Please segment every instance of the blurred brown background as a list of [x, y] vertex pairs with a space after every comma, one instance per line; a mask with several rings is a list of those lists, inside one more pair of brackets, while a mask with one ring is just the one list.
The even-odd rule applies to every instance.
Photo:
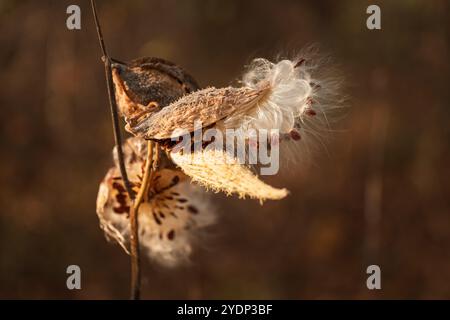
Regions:
[[[306, 170], [290, 169], [288, 174], [268, 179], [274, 185], [288, 187], [292, 193], [286, 200], [266, 203], [262, 208], [256, 201], [214, 195], [221, 221], [209, 232], [213, 235], [193, 255], [191, 265], [169, 271], [143, 260], [143, 298], [450, 298], [450, 112], [449, 67], [450, 5], [446, 0], [358, 1], [218, 1], [98, 1], [98, 7], [109, 52], [117, 59], [128, 60], [141, 56], [158, 56], [174, 61], [187, 69], [203, 85], [225, 86], [240, 76], [244, 65], [257, 56], [272, 58], [279, 53], [290, 53], [314, 42], [337, 62], [346, 79], [351, 106], [327, 150], [313, 158], [313, 165]], [[0, 5], [0, 103], [1, 107], [0, 200], [0, 298], [129, 298], [129, 259], [118, 246], [107, 243], [98, 227], [95, 206], [98, 184], [111, 163], [113, 139], [100, 53], [88, 1], [23, 1], [1, 0]], [[77, 263], [82, 269], [82, 291], [70, 291], [65, 288], [66, 266]], [[379, 4], [382, 11], [382, 31], [371, 31], [366, 28], [366, 7], [371, 4]], [[366, 266], [380, 264], [382, 272], [382, 290], [373, 292], [366, 289]], [[82, 31], [66, 30], [66, 7], [71, 4], [79, 4], [82, 11]]]

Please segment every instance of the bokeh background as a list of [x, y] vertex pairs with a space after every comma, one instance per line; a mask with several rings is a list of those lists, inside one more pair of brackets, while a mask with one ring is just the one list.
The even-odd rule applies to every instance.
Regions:
[[[347, 115], [339, 124], [326, 150], [315, 155], [307, 168], [290, 167], [287, 174], [267, 179], [272, 184], [289, 188], [292, 195], [280, 202], [267, 202], [263, 207], [256, 201], [212, 195], [220, 216], [219, 223], [209, 231], [211, 236], [195, 250], [191, 265], [173, 269], [165, 269], [143, 260], [143, 299], [183, 298], [273, 298], [277, 299], [450, 298], [450, 106], [449, 73], [450, 5], [446, 0], [347, 1], [218, 1], [104, 1], [98, 0], [98, 8], [109, 52], [117, 59], [129, 60], [142, 56], [158, 56], [174, 61], [187, 69], [203, 85], [225, 86], [240, 76], [245, 64], [255, 57], [273, 57], [280, 53], [292, 53], [309, 44], [316, 44], [336, 62], [346, 81], [346, 94], [350, 97]], [[98, 185], [110, 165], [113, 139], [100, 53], [88, 1], [23, 1], [1, 0], [0, 5], [0, 183], [0, 298], [127, 299], [129, 291], [129, 259], [118, 246], [106, 242], [99, 227], [94, 208]], [[66, 27], [66, 7], [77, 3], [82, 9], [82, 31], [69, 31]], [[372, 32], [366, 28], [366, 7], [377, 3], [382, 9], [382, 30]], [[369, 291], [366, 287], [366, 267], [371, 264], [380, 265], [382, 273], [382, 291]], [[66, 290], [66, 266], [76, 264], [82, 268], [82, 290]]]

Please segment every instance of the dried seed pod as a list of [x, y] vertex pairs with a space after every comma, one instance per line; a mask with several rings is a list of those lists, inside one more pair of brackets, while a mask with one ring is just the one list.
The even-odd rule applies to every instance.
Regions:
[[[138, 215], [139, 223], [140, 243], [151, 258], [166, 266], [172, 266], [187, 259], [192, 250], [192, 243], [202, 229], [214, 222], [215, 216], [204, 194], [199, 187], [190, 184], [188, 177], [179, 170], [167, 169], [161, 169], [154, 174], [151, 182], [149, 191], [140, 207]], [[128, 254], [130, 228], [128, 214], [131, 204], [123, 184], [118, 167], [116, 166], [109, 170], [100, 186], [97, 201], [97, 214], [100, 221], [100, 225], [108, 238], [117, 241]], [[125, 160], [130, 180], [135, 188], [140, 188], [144, 164], [144, 156], [146, 152], [145, 141], [139, 138], [130, 138], [124, 145]]]
[[184, 154], [181, 152], [172, 152], [170, 155], [173, 161], [188, 175], [196, 182], [203, 186], [216, 192], [223, 192], [229, 195], [236, 194], [241, 198], [247, 197], [260, 200], [262, 202], [267, 199], [278, 200], [287, 196], [288, 192], [286, 189], [277, 189], [263, 182], [245, 166], [239, 163], [238, 159], [231, 157], [227, 152], [220, 150], [204, 150], [200, 152]]
[[[161, 110], [157, 109], [148, 116], [129, 123], [128, 129], [131, 133], [148, 139], [161, 140], [162, 146], [173, 146], [166, 140], [188, 132], [193, 133], [196, 123], [200, 123], [203, 129], [213, 127], [220, 130], [234, 129], [242, 137], [248, 140], [256, 132], [262, 130], [270, 131], [274, 129], [278, 130], [281, 141], [283, 159], [294, 160], [304, 159], [306, 155], [317, 146], [324, 146], [322, 139], [329, 131], [330, 122], [334, 120], [336, 111], [342, 109], [343, 99], [337, 93], [340, 86], [340, 80], [329, 76], [324, 72], [319, 61], [305, 53], [301, 58], [273, 63], [265, 59], [255, 59], [244, 75], [241, 82], [243, 86], [239, 88], [208, 88], [185, 95]], [[286, 148], [294, 150], [290, 154]]]
[[131, 126], [144, 119], [150, 114], [157, 111], [173, 102], [184, 95], [190, 93], [199, 89], [197, 82], [185, 71], [180, 67], [168, 61], [157, 58], [140, 58], [127, 63], [116, 61], [112, 64], [113, 80], [115, 88], [116, 99], [120, 112]]
[[238, 88], [228, 87], [219, 89], [212, 87], [197, 91], [181, 98], [160, 111], [151, 115], [135, 126], [129, 128], [133, 134], [142, 135], [147, 139], [154, 139], [158, 140], [169, 139], [179, 130], [179, 132], [193, 132], [196, 120], [201, 123], [203, 127], [209, 126], [231, 115], [242, 114], [244, 113], [266, 98], [270, 90], [268, 86], [262, 86], [261, 88], [255, 89], [246, 87]]

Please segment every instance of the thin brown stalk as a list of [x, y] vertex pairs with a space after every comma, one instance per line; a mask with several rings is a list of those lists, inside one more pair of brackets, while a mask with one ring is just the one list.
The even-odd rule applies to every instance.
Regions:
[[[159, 145], [156, 141], [155, 143], [155, 151], [153, 156], [152, 169], [150, 177], [150, 181], [153, 181], [153, 178], [155, 174], [158, 170], [160, 158], [160, 150]], [[148, 184], [145, 191], [145, 201], [148, 201], [150, 197], [149, 194], [148, 190], [150, 186], [150, 184]]]
[[[95, 22], [98, 37], [102, 53], [102, 60], [104, 63], [106, 80], [113, 128], [115, 142], [117, 153], [120, 172], [126, 189], [129, 196], [133, 203], [130, 209], [130, 221], [131, 235], [130, 240], [131, 246], [130, 250], [131, 262], [131, 299], [140, 299], [140, 260], [138, 230], [138, 222], [137, 215], [139, 204], [135, 207], [135, 194], [132, 188], [127, 174], [122, 147], [122, 138], [119, 123], [119, 118], [117, 104], [113, 85], [111, 65], [111, 58], [109, 57], [104, 43], [103, 36], [97, 14], [95, 0], [91, 0], [91, 4]], [[140, 188], [145, 190], [146, 186], [143, 184]]]
[[140, 300], [140, 282], [141, 278], [140, 271], [140, 254], [139, 241], [138, 226], [138, 211], [133, 203], [130, 209], [130, 226], [131, 230], [130, 239], [131, 278], [131, 284], [130, 288], [131, 292], [130, 297], [133, 300]]
[[134, 205], [135, 208], [138, 209], [143, 199], [145, 194], [148, 189], [149, 183], [151, 180], [150, 178], [152, 174], [151, 175], [153, 160], [153, 142], [151, 141], [147, 141], [147, 151], [146, 162], [144, 170], [144, 174], [142, 179], [142, 183], [138, 193], [135, 200]]
[[139, 235], [138, 231], [139, 229], [139, 224], [138, 217], [140, 205], [144, 199], [144, 195], [148, 192], [148, 188], [151, 180], [152, 174], [153, 150], [153, 141], [147, 141], [147, 154], [145, 167], [141, 185], [134, 202], [130, 210], [130, 223], [131, 231], [130, 242], [131, 264], [131, 299], [140, 299], [140, 278], [141, 280], [140, 271], [140, 258]]
[[153, 171], [156, 172], [158, 170], [160, 157], [160, 150], [159, 145], [156, 141], [155, 146], [155, 154], [153, 164]]
[[112, 76], [111, 64], [111, 60], [107, 52], [106, 47], [104, 43], [102, 31], [100, 25], [98, 18], [96, 9], [95, 0], [91, 0], [91, 4], [95, 22], [97, 33], [101, 48], [102, 52], [102, 60], [104, 63], [108, 94], [113, 127], [114, 136], [116, 147], [118, 157], [119, 167], [124, 184], [129, 195], [131, 199], [134, 199], [135, 195], [128, 177], [126, 169], [124, 162], [124, 158], [122, 148], [122, 138], [119, 123], [119, 118], [117, 104], [115, 98]]

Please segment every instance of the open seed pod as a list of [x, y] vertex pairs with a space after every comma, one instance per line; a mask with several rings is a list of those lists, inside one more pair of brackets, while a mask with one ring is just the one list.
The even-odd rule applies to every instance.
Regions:
[[[192, 250], [194, 240], [201, 235], [203, 229], [215, 222], [215, 216], [204, 191], [200, 188], [191, 184], [188, 177], [178, 169], [170, 169], [164, 168], [157, 171], [150, 182], [150, 188], [144, 196], [144, 201], [140, 206], [138, 216], [140, 240], [141, 245], [151, 258], [166, 266], [172, 266], [187, 260]], [[128, 248], [130, 235], [129, 212], [131, 202], [127, 194], [117, 165], [109, 170], [100, 186], [97, 201], [97, 213], [101, 227], [108, 238], [116, 241], [128, 253]], [[123, 147], [126, 165], [130, 180], [135, 190], [139, 189], [142, 181], [143, 169], [145, 165], [144, 156], [146, 152], [145, 141], [139, 138], [132, 138], [127, 140]]]
[[160, 110], [184, 95], [195, 91], [199, 89], [197, 82], [185, 71], [180, 67], [173, 63], [159, 58], [140, 58], [127, 63], [121, 62], [114, 60], [112, 67], [112, 73], [115, 90], [116, 99], [120, 113], [124, 116], [129, 126], [133, 126], [147, 118], [151, 114]]
[[171, 152], [170, 155], [173, 161], [188, 175], [196, 182], [203, 186], [216, 192], [223, 192], [228, 195], [235, 194], [242, 198], [247, 197], [260, 200], [261, 203], [266, 200], [278, 200], [287, 196], [288, 192], [285, 188], [281, 189], [275, 188], [263, 182], [246, 166], [239, 163], [238, 159], [231, 156], [225, 151], [219, 150], [202, 150], [204, 151], [185, 154], [181, 152]]

